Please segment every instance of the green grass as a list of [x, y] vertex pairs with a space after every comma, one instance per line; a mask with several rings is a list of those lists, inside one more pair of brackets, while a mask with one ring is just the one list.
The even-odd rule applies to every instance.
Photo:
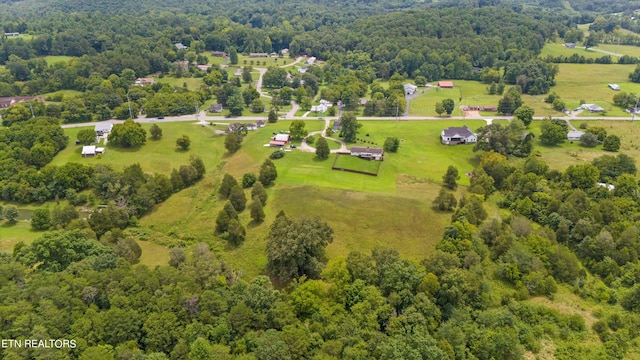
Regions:
[[619, 54], [632, 56], [636, 57], [640, 57], [640, 47], [628, 45], [603, 44], [600, 44], [595, 48], [598, 49]]
[[[327, 143], [331, 151], [332, 150], [336, 150], [341, 148], [341, 144], [339, 142], [332, 140], [327, 139]], [[310, 146], [315, 147], [317, 146], [317, 141], [321, 138], [320, 134], [318, 134], [313, 136], [314, 140], [312, 145], [311, 143]], [[330, 135], [330, 138], [336, 138], [336, 136], [331, 137]]]
[[[75, 128], [65, 129], [65, 134], [69, 136], [69, 145], [54, 158], [51, 165], [60, 165], [70, 162], [77, 162], [87, 164], [109, 164], [118, 169], [130, 164], [139, 163], [146, 172], [170, 174], [172, 169], [188, 163], [190, 154], [196, 154], [202, 158], [208, 168], [217, 165], [221, 158], [224, 150], [223, 145], [223, 138], [214, 134], [216, 127], [212, 126], [202, 126], [196, 123], [186, 122], [163, 123], [159, 121], [155, 123], [163, 130], [163, 137], [159, 140], [152, 140], [148, 139], [145, 145], [138, 149], [124, 149], [107, 145], [106, 150], [102, 157], [82, 158], [81, 153], [82, 146], [74, 144], [77, 133], [83, 128]], [[186, 134], [191, 140], [190, 150], [185, 152], [177, 150], [175, 143], [177, 138]], [[148, 131], [151, 124], [143, 124], [144, 128]]]
[[0, 221], [0, 252], [6, 252], [11, 253], [15, 245], [20, 242], [24, 242], [25, 244], [29, 244], [42, 235], [42, 232], [32, 230], [30, 221], [19, 221], [14, 224], [10, 224], [6, 221]]
[[599, 58], [606, 55], [606, 54], [595, 51], [578, 48], [571, 49], [566, 47], [560, 43], [546, 43], [541, 52], [540, 57], [545, 58], [549, 55], [554, 57], [561, 56], [566, 56], [568, 57], [574, 54], [578, 54], [579, 56], [583, 56], [588, 59], [590, 58], [592, 59]]
[[[287, 57], [281, 58], [276, 57], [258, 58], [252, 58], [239, 54], [238, 58], [238, 62], [237, 66], [242, 67], [246, 65], [253, 66], [254, 68], [258, 67], [263, 68], [267, 68], [273, 66], [277, 66], [275, 67], [281, 66], [286, 64], [290, 64], [295, 60]], [[264, 64], [266, 61], [266, 65]]]
[[73, 90], [59, 90], [59, 91], [48, 93], [42, 94], [43, 97], [55, 97], [62, 94], [63, 100], [77, 97], [83, 94], [81, 91]]
[[[275, 149], [263, 146], [275, 132], [289, 129], [290, 121], [280, 121], [247, 134], [239, 151], [231, 155], [224, 150], [224, 137], [212, 135], [216, 129], [224, 129], [224, 125], [206, 126], [185, 122], [167, 123], [157, 122], [163, 130], [163, 140], [149, 141], [138, 150], [122, 150], [109, 147], [102, 158], [81, 158], [78, 147], [72, 144], [78, 129], [65, 129], [71, 144], [54, 159], [53, 164], [72, 162], [109, 164], [118, 169], [138, 161], [145, 172], [170, 174], [171, 169], [186, 163], [190, 154], [198, 154], [204, 161], [207, 173], [199, 183], [172, 196], [149, 214], [141, 218], [139, 231], [145, 233], [146, 241], [139, 241], [143, 251], [141, 263], [150, 266], [166, 263], [170, 246], [190, 246], [198, 242], [207, 242], [220, 257], [233, 268], [241, 270], [247, 279], [263, 273], [266, 263], [264, 239], [276, 214], [281, 210], [294, 217], [320, 217], [334, 228], [335, 238], [327, 250], [329, 257], [343, 256], [352, 250], [367, 252], [378, 245], [396, 248], [404, 256], [418, 261], [432, 252], [450, 218], [450, 214], [435, 212], [430, 205], [440, 189], [442, 176], [449, 165], [455, 165], [463, 175], [472, 170], [476, 161], [476, 155], [470, 146], [444, 146], [439, 143], [439, 134], [444, 127], [467, 125], [475, 129], [485, 123], [481, 121], [428, 121], [422, 122], [364, 121], [358, 137], [381, 145], [388, 136], [396, 136], [402, 140], [398, 153], [386, 154], [378, 177], [331, 170], [333, 158], [320, 162], [314, 154], [294, 150], [275, 162], [278, 172], [276, 185], [268, 188], [269, 199], [265, 209], [266, 219], [263, 224], [253, 224], [247, 210], [240, 214], [241, 223], [247, 228], [247, 238], [239, 247], [232, 247], [214, 234], [215, 219], [224, 203], [216, 195], [217, 186], [225, 171], [239, 179], [246, 172], [258, 173], [260, 165]], [[0, 238], [12, 240], [2, 242], [4, 251], [9, 251], [17, 241], [30, 242], [40, 234], [30, 231], [28, 222], [20, 222], [12, 227], [0, 227]], [[184, 133], [193, 140], [189, 152], [176, 151], [175, 139]], [[306, 120], [308, 132], [322, 130], [325, 121]], [[464, 175], [460, 181], [462, 191], [469, 181]]]
[[76, 58], [77, 57], [69, 56], [45, 56], [44, 58], [48, 65], [50, 65], [61, 62], [67, 63], [72, 59]]
[[348, 155], [344, 155], [336, 154], [335, 160], [332, 166], [337, 169], [342, 169], [360, 171], [372, 174], [377, 174], [379, 169], [381, 166], [381, 162], [379, 161], [362, 159], [354, 156]]
[[418, 90], [419, 96], [411, 100], [409, 112], [410, 116], [437, 116], [435, 109], [436, 103], [448, 98], [453, 99], [455, 104], [452, 116], [464, 116], [459, 106], [466, 105], [491, 105], [496, 106], [501, 97], [498, 95], [488, 95], [486, 92], [487, 85], [476, 81], [455, 80], [453, 89], [441, 89], [437, 87], [420, 89]]

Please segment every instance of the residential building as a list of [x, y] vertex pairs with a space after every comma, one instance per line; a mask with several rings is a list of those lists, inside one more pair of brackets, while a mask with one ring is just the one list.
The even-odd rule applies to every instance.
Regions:
[[212, 112], [219, 113], [223, 111], [223, 107], [222, 104], [211, 104], [209, 108], [209, 111]]
[[441, 140], [443, 144], [450, 145], [477, 143], [477, 134], [473, 132], [470, 128], [465, 125], [462, 127], [450, 127], [446, 129], [441, 132]]
[[189, 48], [183, 44], [180, 41], [179, 43], [175, 43], [174, 46], [175, 46], [177, 50], [181, 50]]
[[225, 57], [227, 56], [226, 52], [222, 51], [211, 51], [211, 55], [217, 57]]
[[567, 135], [567, 140], [573, 141], [577, 141], [585, 134], [583, 131], [575, 130], [570, 130]]
[[249, 56], [251, 58], [260, 58], [267, 57], [270, 55], [267, 53], [250, 53]]
[[404, 84], [404, 91], [406, 95], [413, 95], [417, 90], [417, 86], [412, 84]]
[[594, 104], [582, 104], [579, 108], [584, 110], [588, 110], [593, 113], [594, 112], [603, 112], [604, 110], [604, 108]]
[[39, 96], [24, 96], [20, 97], [0, 97], [0, 109], [5, 108], [7, 108], [18, 103], [29, 101], [34, 101], [43, 102], [45, 101], [43, 97]]
[[155, 79], [153, 78], [137, 78], [134, 83], [136, 85], [141, 85], [141, 86], [154, 84], [155, 83]]
[[94, 127], [94, 132], [95, 130], [97, 136], [102, 136], [106, 134], [110, 133], [113, 127], [113, 123], [107, 122], [98, 122]]
[[375, 160], [383, 160], [383, 148], [356, 147], [352, 147], [350, 150], [350, 154], [364, 159]]

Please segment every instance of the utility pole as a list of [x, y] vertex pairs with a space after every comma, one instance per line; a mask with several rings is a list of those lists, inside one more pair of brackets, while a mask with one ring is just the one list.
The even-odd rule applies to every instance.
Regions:
[[131, 104], [130, 103], [129, 92], [127, 92], [128, 108], [131, 121], [132, 120], [133, 120]]
[[32, 117], [33, 119], [35, 116], [33, 108], [33, 105], [30, 101], [29, 103], [29, 106], [31, 111]]
[[636, 101], [635, 105], [632, 112], [632, 123], [635, 119], [635, 117], [638, 106], [638, 102], [640, 101], [640, 97], [638, 97]]

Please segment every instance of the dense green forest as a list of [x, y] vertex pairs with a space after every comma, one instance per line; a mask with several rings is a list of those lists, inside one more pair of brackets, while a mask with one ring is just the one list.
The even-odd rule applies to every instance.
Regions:
[[[11, 253], [0, 253], [0, 339], [74, 339], [74, 344], [57, 348], [2, 347], [0, 359], [516, 359], [545, 354], [560, 359], [605, 359], [638, 356], [640, 345], [640, 202], [636, 160], [619, 151], [620, 139], [599, 128], [587, 129], [596, 142], [615, 143], [610, 154], [557, 171], [536, 156], [533, 135], [525, 127], [521, 94], [539, 95], [552, 91], [558, 67], [538, 57], [545, 43], [576, 34], [575, 24], [593, 20], [592, 31], [604, 41], [618, 27], [637, 32], [636, 25], [579, 11], [631, 11], [638, 1], [601, 2], [569, 1], [567, 5], [552, 1], [528, 2], [300, 1], [191, 1], [86, 2], [0, 1], [0, 27], [6, 32], [20, 32], [28, 36], [0, 38], [0, 96], [45, 95], [47, 102], [24, 102], [3, 110], [0, 134], [0, 199], [14, 204], [51, 205], [34, 211], [31, 226], [42, 235], [30, 244], [18, 243]], [[210, 244], [194, 239], [172, 243], [169, 263], [152, 269], [138, 263], [142, 252], [137, 241], [154, 241], [138, 222], [177, 192], [198, 183], [208, 172], [197, 155], [167, 175], [149, 173], [136, 163], [118, 170], [106, 165], [50, 164], [69, 140], [59, 125], [119, 118], [191, 114], [206, 101], [250, 103], [261, 95], [216, 64], [203, 73], [195, 66], [209, 63], [208, 51], [277, 52], [288, 48], [291, 56], [316, 56], [324, 63], [287, 82], [287, 70], [273, 67], [264, 72], [264, 87], [275, 91], [271, 106], [294, 99], [309, 105], [317, 94], [352, 111], [363, 97], [371, 97], [368, 115], [389, 116], [404, 106], [404, 79], [425, 83], [445, 79], [477, 80], [495, 88], [513, 85], [501, 102], [501, 112], [517, 114], [509, 125], [494, 124], [477, 130], [482, 133], [468, 187], [457, 192], [458, 170], [452, 165], [433, 207], [452, 217], [433, 253], [416, 261], [402, 258], [397, 250], [378, 246], [368, 253], [352, 251], [328, 260], [324, 248], [333, 241], [334, 230], [321, 219], [308, 219], [280, 212], [269, 226], [263, 274], [249, 279], [220, 259]], [[209, 229], [232, 247], [243, 241], [245, 228], [237, 220], [247, 203], [243, 188], [252, 188], [251, 215], [255, 225], [265, 219], [266, 188], [277, 182], [276, 164], [265, 158], [259, 177], [214, 179], [207, 191], [227, 204]], [[148, 140], [142, 125], [129, 120], [113, 128], [108, 145], [134, 151]], [[564, 142], [567, 129], [564, 121], [543, 121], [540, 142], [549, 148]], [[203, 79], [197, 89], [158, 83], [142, 87], [134, 85], [136, 78], [149, 76]], [[571, 295], [594, 307], [593, 312], [563, 311], [540, 303]], [[0, 210], [6, 222], [16, 222], [18, 208], [10, 204]], [[70, 61], [47, 63], [44, 56], [70, 56]], [[77, 141], [91, 143], [96, 137], [91, 128]], [[237, 147], [241, 146], [242, 134], [232, 134]], [[357, 132], [356, 117], [349, 113], [349, 121]], [[163, 136], [157, 127], [151, 136]], [[91, 213], [81, 217], [80, 207]]]

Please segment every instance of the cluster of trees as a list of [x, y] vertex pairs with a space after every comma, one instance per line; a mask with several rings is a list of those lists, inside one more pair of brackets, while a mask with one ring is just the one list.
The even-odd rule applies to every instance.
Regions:
[[238, 214], [247, 209], [247, 198], [244, 189], [251, 188], [251, 202], [248, 207], [252, 221], [257, 224], [262, 222], [265, 218], [264, 207], [267, 201], [267, 194], [264, 186], [270, 186], [278, 175], [275, 166], [271, 160], [267, 159], [262, 164], [258, 178], [254, 173], [247, 173], [243, 175], [241, 185], [231, 174], [225, 174], [218, 191], [221, 200], [227, 200], [218, 214], [216, 221], [215, 232], [221, 237], [234, 246], [241, 244], [245, 240], [246, 230], [240, 222]]

